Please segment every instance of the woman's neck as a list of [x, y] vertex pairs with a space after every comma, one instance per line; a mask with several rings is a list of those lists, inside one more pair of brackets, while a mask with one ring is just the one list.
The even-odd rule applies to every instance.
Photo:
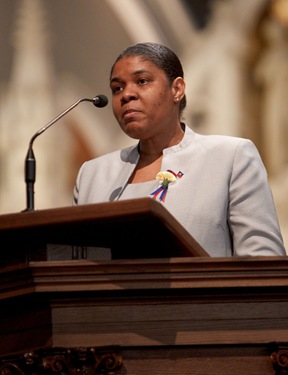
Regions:
[[163, 136], [159, 137], [159, 141], [155, 140], [156, 139], [145, 141], [147, 140], [141, 141], [139, 142], [139, 146], [138, 150], [140, 155], [140, 158], [145, 159], [155, 160], [163, 155], [163, 150], [170, 147], [174, 146], [178, 144], [182, 141], [184, 134], [184, 130], [180, 127], [179, 127], [176, 133], [168, 139], [165, 139]]

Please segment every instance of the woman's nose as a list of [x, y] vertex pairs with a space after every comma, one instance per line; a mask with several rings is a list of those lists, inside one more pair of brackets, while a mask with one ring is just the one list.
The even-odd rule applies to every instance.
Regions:
[[138, 96], [134, 89], [133, 89], [130, 87], [126, 87], [122, 92], [122, 96], [121, 100], [124, 102], [128, 102], [132, 100], [136, 100]]

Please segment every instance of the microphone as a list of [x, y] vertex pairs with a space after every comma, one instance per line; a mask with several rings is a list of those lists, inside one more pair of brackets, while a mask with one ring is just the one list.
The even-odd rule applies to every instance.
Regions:
[[95, 97], [92, 100], [93, 104], [97, 107], [101, 108], [105, 107], [108, 103], [108, 98], [104, 95], [99, 95]]
[[52, 125], [59, 120], [69, 112], [80, 103], [84, 101], [88, 101], [93, 103], [96, 107], [101, 108], [105, 107], [108, 103], [108, 98], [104, 95], [98, 95], [91, 99], [85, 98], [80, 99], [73, 104], [61, 113], [55, 118], [47, 124], [41, 128], [34, 134], [30, 140], [28, 150], [25, 161], [25, 171], [26, 193], [27, 205], [25, 210], [22, 212], [29, 211], [34, 211], [34, 185], [36, 178], [36, 161], [33, 150], [33, 144], [36, 138], [46, 130]]

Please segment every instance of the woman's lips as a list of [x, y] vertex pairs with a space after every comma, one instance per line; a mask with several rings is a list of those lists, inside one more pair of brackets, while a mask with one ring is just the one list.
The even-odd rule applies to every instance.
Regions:
[[128, 109], [130, 110], [126, 110], [123, 115], [123, 118], [128, 118], [136, 116], [134, 115], [140, 112], [139, 111], [132, 109]]

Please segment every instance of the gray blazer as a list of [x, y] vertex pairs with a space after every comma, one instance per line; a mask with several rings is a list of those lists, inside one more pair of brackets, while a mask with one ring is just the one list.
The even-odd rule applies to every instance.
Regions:
[[[286, 255], [271, 191], [267, 178], [267, 173], [260, 156], [255, 146], [250, 140], [235, 137], [216, 135], [199, 135], [185, 125], [185, 134], [180, 144], [164, 150], [161, 171], [171, 170], [176, 173], [180, 172], [184, 175], [169, 185], [164, 205], [171, 214], [181, 223], [212, 257], [240, 256], [252, 255], [257, 256]], [[133, 184], [132, 193], [125, 195], [128, 180], [136, 165], [139, 158], [138, 145], [134, 145], [99, 157], [84, 163], [79, 171], [74, 191], [74, 205], [90, 204], [121, 199], [149, 196], [154, 199], [151, 194], [160, 184], [155, 180], [148, 183], [138, 184]], [[159, 194], [155, 199], [159, 199]]]

